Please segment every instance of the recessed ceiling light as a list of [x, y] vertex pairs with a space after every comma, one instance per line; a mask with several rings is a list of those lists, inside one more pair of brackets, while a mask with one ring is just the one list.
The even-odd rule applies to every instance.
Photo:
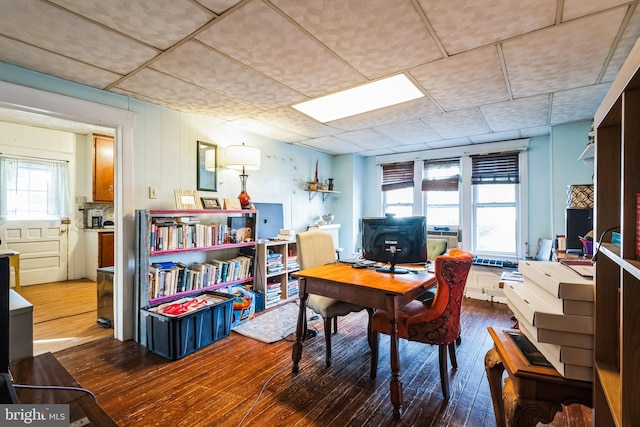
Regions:
[[425, 96], [423, 92], [416, 87], [404, 74], [394, 76], [328, 95], [291, 106], [299, 111], [323, 123], [386, 107], [419, 98]]

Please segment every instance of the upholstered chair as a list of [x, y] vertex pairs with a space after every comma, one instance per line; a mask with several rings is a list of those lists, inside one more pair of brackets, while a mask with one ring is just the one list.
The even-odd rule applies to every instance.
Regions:
[[[471, 253], [458, 249], [451, 249], [448, 254], [435, 257], [435, 274], [437, 281], [435, 297], [430, 304], [425, 304], [419, 300], [415, 300], [400, 308], [399, 317], [397, 321], [398, 337], [406, 339], [439, 346], [439, 363], [442, 392], [445, 399], [449, 398], [448, 370], [447, 365], [447, 348], [453, 369], [457, 368], [457, 362], [455, 354], [455, 342], [460, 334], [460, 313], [464, 290], [468, 274], [472, 265], [473, 257]], [[372, 343], [371, 378], [375, 378], [377, 369], [378, 357], [378, 333], [390, 334], [390, 324], [387, 313], [382, 310], [377, 310], [374, 315], [371, 324], [372, 331], [371, 338]]]
[[[297, 243], [297, 259], [301, 269], [306, 269], [336, 262], [336, 252], [332, 235], [326, 232], [318, 230], [309, 230], [309, 231], [298, 233], [296, 237]], [[365, 307], [314, 294], [309, 294], [307, 301], [306, 306], [322, 317], [324, 321], [324, 329], [326, 348], [326, 366], [331, 366], [331, 326], [333, 321], [334, 333], [337, 333], [337, 317], [346, 315], [352, 312], [358, 312], [366, 308]], [[373, 314], [373, 310], [368, 308], [369, 316], [369, 326]], [[307, 336], [306, 331], [306, 318], [305, 321], [305, 336]]]

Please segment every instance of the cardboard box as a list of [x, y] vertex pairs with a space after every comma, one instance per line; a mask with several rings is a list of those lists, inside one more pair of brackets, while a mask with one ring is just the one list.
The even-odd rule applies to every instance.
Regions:
[[212, 304], [181, 316], [168, 316], [149, 310], [159, 304], [141, 308], [141, 314], [146, 317], [146, 335], [147, 347], [153, 352], [171, 360], [177, 360], [229, 335], [230, 333], [234, 296], [229, 294], [209, 291], [202, 293], [218, 297], [219, 303]]
[[510, 282], [504, 286], [504, 292], [510, 308], [515, 307], [525, 320], [534, 326], [547, 329], [584, 334], [593, 334], [594, 326], [594, 322], [593, 317], [585, 316], [566, 315], [552, 306], [524, 285], [524, 283]]
[[[539, 342], [535, 337], [527, 322], [519, 322], [519, 330], [525, 335], [563, 377], [571, 379], [586, 381], [593, 381], [593, 367], [570, 363], [562, 360], [562, 358], [573, 357], [577, 353], [563, 352], [563, 347]], [[590, 358], [592, 365], [593, 355], [593, 351], [586, 350], [587, 353], [578, 352], [578, 359], [581, 363]]]
[[565, 314], [571, 315], [586, 316], [594, 317], [594, 301], [587, 301], [573, 300], [555, 297], [527, 277], [524, 277], [522, 283], [530, 290], [543, 299], [557, 310]]
[[527, 261], [519, 261], [518, 270], [528, 279], [533, 281], [540, 287], [556, 297], [571, 300], [590, 301], [594, 301], [595, 288], [593, 279], [586, 279], [567, 267], [557, 262], [533, 261], [525, 260]]

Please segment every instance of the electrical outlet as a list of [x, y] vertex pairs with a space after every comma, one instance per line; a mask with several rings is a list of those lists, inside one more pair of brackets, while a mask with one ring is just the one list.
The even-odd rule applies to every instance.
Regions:
[[157, 199], [157, 188], [152, 186], [150, 187], [149, 188], [149, 198], [152, 199]]

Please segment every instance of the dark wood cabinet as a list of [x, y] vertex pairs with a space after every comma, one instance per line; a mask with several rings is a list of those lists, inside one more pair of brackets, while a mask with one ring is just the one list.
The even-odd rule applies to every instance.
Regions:
[[114, 265], [114, 232], [99, 232], [98, 235], [98, 268], [112, 266]]
[[97, 203], [114, 203], [114, 138], [109, 136], [103, 136], [95, 135], [93, 138], [93, 201]]

